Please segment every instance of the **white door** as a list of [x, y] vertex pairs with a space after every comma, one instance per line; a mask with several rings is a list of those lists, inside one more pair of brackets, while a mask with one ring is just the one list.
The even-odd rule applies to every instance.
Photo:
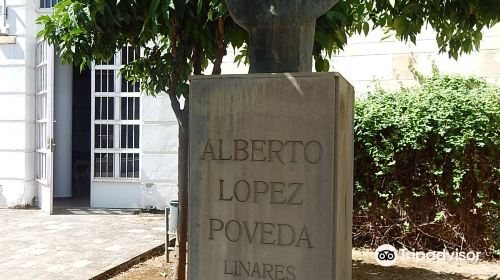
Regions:
[[38, 41], [36, 48], [36, 77], [35, 82], [36, 90], [35, 103], [36, 111], [35, 138], [36, 144], [35, 149], [35, 177], [37, 186], [38, 202], [38, 206], [46, 213], [52, 214], [53, 202], [53, 152], [55, 147], [53, 132], [53, 114], [54, 64], [54, 48], [45, 41]]

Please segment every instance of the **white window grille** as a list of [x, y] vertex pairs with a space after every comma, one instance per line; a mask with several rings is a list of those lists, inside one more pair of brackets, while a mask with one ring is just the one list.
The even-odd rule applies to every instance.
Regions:
[[53, 7], [58, 1], [59, 0], [40, 0], [40, 8], [43, 9], [48, 9]]
[[130, 82], [119, 75], [120, 68], [140, 57], [140, 51], [130, 47], [125, 47], [116, 54], [112, 60], [104, 62], [95, 63], [92, 72], [93, 125], [92, 130], [93, 144], [93, 176], [95, 180], [124, 179], [140, 179], [140, 166], [141, 102], [140, 84], [136, 82]]

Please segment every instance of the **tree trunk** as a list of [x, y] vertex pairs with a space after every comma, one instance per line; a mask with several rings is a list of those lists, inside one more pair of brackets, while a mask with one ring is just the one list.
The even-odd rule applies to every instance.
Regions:
[[[179, 215], [179, 220], [177, 236], [179, 247], [179, 253], [175, 276], [175, 280], [186, 280], [186, 266], [188, 235], [188, 204], [189, 156], [189, 98], [186, 98], [184, 108], [181, 110], [179, 102], [175, 94], [175, 90], [176, 84], [173, 84], [172, 91], [170, 94], [171, 103], [179, 124], [179, 137], [178, 160], [178, 181]], [[193, 49], [192, 59], [193, 63], [194, 75], [201, 75], [201, 55], [202, 49], [197, 43]], [[225, 52], [219, 52], [220, 62], [222, 62], [222, 58], [225, 54]], [[176, 72], [175, 78], [178, 79], [178, 72]]]
[[179, 208], [179, 221], [177, 235], [179, 247], [178, 265], [177, 266], [175, 280], [186, 280], [186, 267], [188, 227], [188, 183], [189, 149], [189, 105], [187, 100], [181, 115], [181, 119], [179, 123], [179, 137], [178, 160], [178, 186]]
[[212, 75], [220, 75], [221, 73], [221, 67], [223, 59], [223, 58], [226, 54], [226, 51], [227, 45], [225, 41], [225, 24], [224, 26], [225, 19], [224, 17], [220, 17], [218, 21], [216, 33], [217, 47], [217, 53], [215, 58], [213, 62], [214, 66], [212, 71]]

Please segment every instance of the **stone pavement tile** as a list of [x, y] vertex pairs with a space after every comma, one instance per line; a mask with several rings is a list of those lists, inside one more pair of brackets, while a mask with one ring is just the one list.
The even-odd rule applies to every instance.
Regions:
[[167, 230], [166, 229], [164, 225], [163, 227], [156, 227], [151, 230], [155, 231], [159, 231], [163, 232]]
[[45, 243], [36, 243], [32, 245], [31, 244], [31, 248], [36, 249], [42, 249], [50, 247], [49, 244]]
[[[102, 211], [102, 215], [91, 214], [91, 209], [79, 209], [90, 214], [87, 215], [58, 215], [52, 216], [46, 215], [39, 211], [0, 210], [0, 219], [2, 223], [2, 233], [0, 237], [0, 279], [18, 280], [27, 278], [19, 276], [30, 275], [29, 279], [55, 280], [60, 279], [87, 279], [124, 262], [144, 252], [162, 244], [164, 235], [164, 224], [163, 215], [132, 215], [128, 212], [117, 209], [110, 210], [94, 209], [98, 211]], [[112, 212], [124, 212], [118, 214]]]
[[123, 249], [123, 246], [117, 245], [112, 245], [110, 246], [105, 248], [104, 251], [110, 252], [113, 251], [119, 251]]
[[65, 256], [69, 253], [68, 252], [59, 250], [57, 249], [51, 251], [51, 258], [56, 259], [63, 259], [61, 258]]
[[55, 264], [51, 265], [49, 265], [45, 270], [45, 272], [53, 273], [57, 273], [65, 271], [69, 269], [69, 267], [65, 265]]
[[22, 263], [17, 266], [19, 268], [21, 268], [25, 269], [33, 267], [37, 265], [39, 263], [36, 261], [26, 261]]
[[13, 258], [9, 260], [2, 263], [2, 267], [3, 267], [8, 270], [11, 269], [15, 268], [21, 265], [21, 264], [25, 262], [20, 258]]
[[71, 267], [76, 268], [80, 268], [85, 267], [92, 263], [92, 261], [86, 260], [81, 260], [76, 262], [75, 261], [72, 265], [71, 263]]
[[128, 233], [143, 233], [147, 231], [143, 229], [131, 229], [133, 230], [129, 230]]
[[15, 270], [11, 269], [9, 270], [0, 270], [1, 276], [2, 274], [2, 279], [15, 280], [26, 280], [26, 276], [24, 275], [25, 271], [24, 269]]
[[25, 222], [23, 223], [19, 223], [15, 225], [16, 227], [21, 228], [26, 228], [38, 226], [40, 225], [38, 223], [30, 222]]
[[[33, 279], [42, 280], [48, 280], [46, 279], [55, 280], [63, 280], [62, 278], [58, 278], [57, 276], [58, 274], [42, 272], [34, 276], [29, 277], [31, 278], [26, 278], [23, 280], [35, 280]], [[70, 279], [66, 279], [64, 280], [68, 280]]]
[[8, 256], [0, 256], [0, 265], [2, 265], [6, 262], [12, 260], [12, 258]]
[[[91, 277], [88, 277], [84, 274], [72, 271], [67, 271], [58, 274], [57, 278], [53, 279], [56, 280], [87, 280]], [[51, 278], [50, 280], [52, 280]]]
[[49, 250], [48, 249], [44, 249], [40, 248], [41, 249], [35, 249], [31, 248], [31, 250], [27, 251], [26, 254], [29, 255], [34, 255], [36, 256], [43, 255], [49, 252]]
[[72, 214], [79, 215], [88, 215], [92, 213], [90, 213], [85, 211], [79, 210], [69, 210]]

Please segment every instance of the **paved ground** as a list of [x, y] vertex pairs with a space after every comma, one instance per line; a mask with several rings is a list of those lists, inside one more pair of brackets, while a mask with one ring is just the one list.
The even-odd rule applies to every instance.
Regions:
[[51, 279], [88, 279], [135, 257], [163, 243], [165, 230], [163, 215], [134, 215], [129, 211], [80, 208], [63, 211], [59, 210], [59, 215], [47, 215], [38, 210], [16, 210], [0, 209], [0, 279]]

